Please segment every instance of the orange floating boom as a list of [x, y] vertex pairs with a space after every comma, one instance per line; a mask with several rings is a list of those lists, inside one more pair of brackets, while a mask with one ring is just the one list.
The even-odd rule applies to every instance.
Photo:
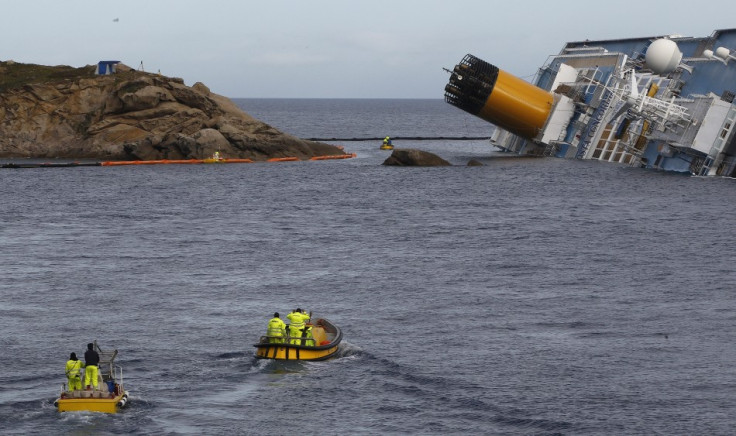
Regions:
[[269, 162], [282, 162], [295, 161], [299, 161], [299, 158], [295, 157], [283, 157], [281, 158], [271, 158], [266, 161]]
[[315, 156], [309, 159], [313, 161], [320, 160], [341, 159], [353, 158], [357, 156], [355, 153], [351, 153], [353, 154], [336, 155], [316, 156]]
[[[132, 161], [105, 161], [100, 163], [101, 166], [112, 166], [135, 165], [171, 164], [197, 164], [210, 163], [211, 159], [190, 159], [186, 160], [154, 160], [144, 161], [140, 160]], [[254, 161], [250, 159], [222, 159], [215, 162], [218, 163], [253, 163]]]
[[[103, 161], [98, 164], [102, 166], [115, 166], [138, 165], [173, 164], [180, 164], [229, 163], [254, 163], [255, 161], [248, 159], [233, 158], [231, 159], [222, 159], [218, 160], [208, 159], [169, 160], [149, 160], [145, 161], [141, 160], [129, 161]], [[357, 157], [355, 153], [350, 154], [338, 155], [316, 156], [309, 159], [311, 160], [342, 159]], [[282, 162], [301, 161], [298, 157], [269, 158], [266, 162]]]

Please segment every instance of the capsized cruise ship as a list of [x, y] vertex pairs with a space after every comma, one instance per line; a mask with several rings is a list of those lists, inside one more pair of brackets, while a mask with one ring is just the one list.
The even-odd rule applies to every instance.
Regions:
[[721, 176], [736, 177], [736, 105], [736, 28], [716, 31], [709, 37], [686, 37], [675, 35], [606, 40], [569, 42], [540, 69], [532, 83], [522, 80], [468, 53], [453, 69], [445, 89], [445, 101], [495, 125], [491, 143], [500, 150], [520, 154], [597, 160], [704, 176]]

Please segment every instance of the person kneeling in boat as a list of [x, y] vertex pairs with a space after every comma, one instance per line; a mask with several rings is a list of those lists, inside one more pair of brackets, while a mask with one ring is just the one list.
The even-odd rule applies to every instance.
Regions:
[[96, 390], [98, 387], [98, 376], [99, 354], [92, 348], [94, 347], [93, 343], [89, 343], [87, 347], [88, 348], [85, 353], [85, 385], [86, 389], [90, 389], [92, 386]]
[[267, 329], [268, 343], [284, 343], [285, 330], [286, 324], [281, 320], [278, 312], [275, 312], [273, 318], [269, 321]]
[[76, 353], [72, 352], [70, 355], [70, 359], [66, 362], [65, 371], [68, 381], [68, 391], [81, 390], [82, 388], [81, 378], [80, 375], [80, 371], [82, 367], [82, 362], [77, 358]]
[[290, 343], [293, 344], [298, 345], [302, 343], [301, 338], [304, 332], [305, 323], [310, 317], [299, 308], [296, 309], [296, 310], [288, 314], [287, 317], [290, 321], [289, 330], [290, 338], [291, 336]]

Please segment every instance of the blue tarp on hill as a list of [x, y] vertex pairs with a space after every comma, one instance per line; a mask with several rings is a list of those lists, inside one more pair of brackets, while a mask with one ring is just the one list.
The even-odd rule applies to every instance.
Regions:
[[98, 64], [96, 74], [100, 75], [104, 75], [111, 74], [115, 73], [115, 65], [121, 62], [116, 60], [112, 60], [110, 61], [99, 61]]

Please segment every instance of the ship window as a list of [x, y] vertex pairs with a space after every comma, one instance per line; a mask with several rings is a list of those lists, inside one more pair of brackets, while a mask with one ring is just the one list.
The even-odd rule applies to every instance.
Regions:
[[654, 167], [659, 167], [663, 159], [661, 155], [658, 155], [654, 163]]
[[731, 123], [726, 123], [720, 135], [721, 138], [725, 138], [727, 135], [731, 127]]

